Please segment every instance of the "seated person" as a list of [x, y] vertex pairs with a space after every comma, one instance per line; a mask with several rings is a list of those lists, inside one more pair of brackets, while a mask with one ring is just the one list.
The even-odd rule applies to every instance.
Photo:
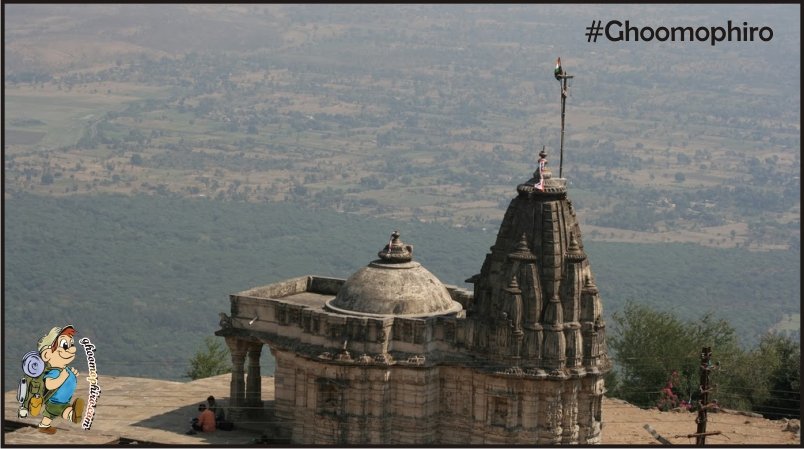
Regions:
[[208, 405], [208, 409], [212, 411], [215, 415], [216, 426], [216, 430], [230, 431], [234, 429], [234, 423], [226, 420], [224, 408], [216, 403], [215, 399], [212, 395], [207, 398]]
[[215, 417], [216, 423], [220, 428], [219, 424], [225, 421], [225, 416], [223, 408], [217, 405], [216, 401], [213, 395], [207, 398], [207, 406], [210, 411], [212, 411]]
[[215, 416], [213, 412], [207, 408], [206, 404], [202, 403], [198, 405], [199, 414], [198, 418], [194, 418], [192, 422], [192, 431], [210, 432], [214, 432], [216, 428]]

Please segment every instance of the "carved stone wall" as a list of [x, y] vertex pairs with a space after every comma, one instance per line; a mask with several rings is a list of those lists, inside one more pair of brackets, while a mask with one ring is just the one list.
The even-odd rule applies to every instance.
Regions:
[[273, 350], [277, 360], [276, 383], [276, 414], [292, 443], [337, 445], [358, 444], [456, 444], [594, 444], [600, 442], [600, 399], [602, 395], [602, 378], [586, 377], [563, 380], [538, 379], [521, 376], [490, 373], [467, 367], [441, 366], [388, 366], [345, 364], [330, 361], [310, 360], [293, 353]]

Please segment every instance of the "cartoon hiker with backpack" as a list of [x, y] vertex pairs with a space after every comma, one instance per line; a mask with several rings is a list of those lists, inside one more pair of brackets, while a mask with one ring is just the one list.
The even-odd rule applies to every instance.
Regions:
[[51, 426], [52, 420], [59, 416], [74, 423], [80, 423], [84, 412], [85, 401], [81, 397], [72, 398], [77, 385], [78, 369], [68, 366], [75, 358], [77, 351], [74, 340], [75, 330], [71, 324], [63, 327], [54, 327], [38, 341], [37, 351], [31, 351], [23, 357], [22, 366], [25, 376], [20, 382], [17, 398], [20, 404], [19, 417], [44, 415], [38, 427], [40, 432], [51, 434], [56, 433], [56, 428]]

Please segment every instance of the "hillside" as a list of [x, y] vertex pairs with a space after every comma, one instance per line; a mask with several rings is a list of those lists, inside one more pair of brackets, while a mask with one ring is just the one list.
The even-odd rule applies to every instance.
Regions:
[[[25, 191], [56, 196], [103, 192], [211, 197], [222, 200], [279, 201], [400, 220], [412, 219], [474, 229], [489, 228], [501, 218], [511, 184], [525, 166], [535, 167], [536, 154], [545, 144], [553, 169], [559, 168], [559, 89], [551, 74], [556, 56], [562, 56], [568, 71], [575, 75], [568, 100], [565, 175], [573, 184], [574, 198], [595, 240], [689, 242], [707, 246], [764, 249], [800, 249], [800, 120], [799, 7], [792, 5], [698, 6], [663, 5], [570, 7], [547, 5], [7, 5], [5, 53], [5, 191]], [[642, 45], [588, 44], [580, 32], [590, 14], [630, 17], [632, 22], [655, 23], [659, 17], [683, 23], [717, 23], [733, 14], [777, 30], [771, 42], [670, 45], [656, 42]]]
[[[218, 312], [229, 310], [228, 295], [255, 286], [306, 274], [345, 278], [375, 258], [391, 231], [399, 229], [405, 241], [414, 245], [415, 257], [445, 283], [467, 286], [463, 281], [480, 270], [482, 260], [495, 238], [496, 230], [461, 230], [438, 224], [377, 219], [325, 210], [301, 209], [290, 204], [223, 202], [201, 198], [194, 199], [112, 195], [74, 196], [59, 198], [23, 194], [5, 200], [4, 321], [15, 329], [3, 341], [6, 386], [15, 385], [19, 359], [34, 344], [44, 330], [64, 322], [71, 323], [106, 353], [104, 364], [109, 374], [179, 379], [203, 338], [218, 329]], [[775, 325], [798, 326], [787, 319], [800, 311], [800, 263], [796, 255], [787, 251], [751, 252], [745, 249], [716, 249], [687, 244], [632, 244], [583, 241], [601, 292], [606, 316], [620, 309], [627, 300], [639, 301], [691, 320], [709, 311], [730, 321], [746, 345], [755, 343], [759, 335]], [[272, 373], [271, 356], [265, 356], [264, 372]]]

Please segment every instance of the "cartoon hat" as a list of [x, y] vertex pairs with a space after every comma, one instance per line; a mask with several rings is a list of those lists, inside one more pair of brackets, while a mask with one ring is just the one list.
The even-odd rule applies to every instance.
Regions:
[[69, 328], [74, 329], [73, 325], [69, 325], [62, 327], [54, 327], [50, 330], [48, 334], [41, 338], [38, 343], [38, 350], [40, 354], [44, 349], [51, 347], [56, 340], [63, 332]]

